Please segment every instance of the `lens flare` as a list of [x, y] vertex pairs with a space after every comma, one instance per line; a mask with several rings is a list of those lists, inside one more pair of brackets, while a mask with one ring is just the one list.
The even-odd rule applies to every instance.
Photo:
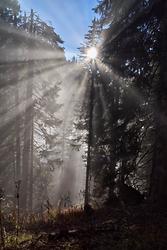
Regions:
[[87, 53], [87, 57], [90, 59], [95, 59], [97, 56], [97, 49], [94, 47], [92, 47], [88, 49]]

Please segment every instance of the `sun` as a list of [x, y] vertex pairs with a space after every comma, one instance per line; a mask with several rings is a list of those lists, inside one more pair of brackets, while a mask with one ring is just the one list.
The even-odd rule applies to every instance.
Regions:
[[92, 47], [88, 49], [87, 52], [87, 58], [91, 59], [95, 59], [97, 56], [97, 49], [94, 47]]

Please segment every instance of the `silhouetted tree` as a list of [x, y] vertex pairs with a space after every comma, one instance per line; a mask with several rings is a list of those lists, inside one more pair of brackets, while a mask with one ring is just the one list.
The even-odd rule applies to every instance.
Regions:
[[[94, 104], [94, 118], [97, 125], [94, 129], [93, 136], [96, 142], [93, 147], [93, 151], [92, 160], [94, 161], [93, 174], [93, 179], [97, 186], [96, 195], [101, 190], [101, 198], [107, 191], [109, 199], [110, 194], [115, 194], [118, 180], [143, 192], [152, 189], [152, 198], [158, 201], [164, 200], [165, 194], [165, 174], [160, 177], [160, 172], [164, 173], [165, 165], [159, 166], [160, 162], [165, 162], [165, 153], [159, 154], [165, 150], [165, 135], [162, 136], [164, 126], [160, 117], [164, 117], [165, 111], [162, 111], [162, 104], [165, 94], [165, 60], [162, 61], [162, 54], [165, 59], [165, 51], [164, 45], [166, 40], [165, 25], [166, 18], [163, 10], [166, 8], [165, 1], [116, 1], [100, 1], [95, 10], [100, 16], [98, 22], [101, 29], [100, 34], [97, 29], [98, 38], [95, 35], [99, 52], [99, 58], [97, 59], [96, 84], [96, 101]], [[93, 39], [87, 36], [88, 40], [85, 46], [90, 47]], [[157, 6], [162, 3], [162, 9]], [[153, 117], [155, 112], [156, 118]]]

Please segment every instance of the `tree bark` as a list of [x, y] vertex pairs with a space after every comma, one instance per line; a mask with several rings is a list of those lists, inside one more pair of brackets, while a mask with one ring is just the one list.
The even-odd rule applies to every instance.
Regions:
[[90, 180], [91, 160], [91, 154], [92, 140], [93, 126], [92, 128], [93, 117], [94, 99], [94, 83], [95, 65], [93, 61], [92, 61], [91, 65], [92, 75], [90, 91], [90, 98], [89, 113], [88, 138], [88, 149], [87, 158], [86, 175], [85, 192], [85, 196], [84, 205], [85, 209], [86, 209], [89, 203], [89, 199], [90, 199], [89, 195], [90, 191], [89, 192]]
[[[33, 116], [32, 118], [32, 125], [31, 134], [32, 132], [31, 139], [31, 148], [30, 163], [30, 168], [29, 183], [29, 202], [28, 207], [30, 212], [32, 212], [33, 208], [33, 140], [34, 136], [33, 121]], [[32, 117], [33, 115], [33, 109], [32, 111]]]
[[157, 90], [157, 94], [156, 113], [155, 118], [156, 116], [156, 137], [154, 151], [154, 156], [152, 176], [151, 185], [151, 200], [158, 205], [167, 205], [167, 45], [166, 47], [167, 41], [167, 2], [162, 0], [161, 7], [161, 11], [160, 34], [160, 51], [159, 55], [160, 63], [160, 79]]
[[16, 113], [15, 125], [16, 139], [16, 145], [15, 143], [16, 150], [15, 148], [16, 154], [16, 179], [17, 181], [20, 180], [21, 170], [21, 145], [20, 130], [21, 130], [20, 125], [21, 125], [20, 118], [19, 101], [19, 92], [18, 85], [16, 85], [15, 90], [15, 97]]
[[[21, 195], [21, 208], [24, 210], [28, 209], [28, 198], [28, 193], [29, 195], [31, 191], [32, 192], [32, 186], [28, 184], [32, 183], [32, 177], [33, 171], [32, 173], [33, 157], [33, 148], [32, 150], [33, 142], [33, 92], [33, 72], [32, 74], [33, 64], [28, 64], [28, 69], [27, 69], [29, 76], [27, 83], [26, 90], [26, 108], [25, 112], [24, 133], [24, 137], [23, 158], [23, 165], [22, 174]], [[30, 34], [34, 33], [33, 32], [33, 18], [34, 14], [32, 9], [31, 11], [31, 12]], [[29, 43], [29, 48], [32, 49], [33, 45], [33, 41]], [[31, 56], [29, 53], [29, 60], [31, 60]], [[29, 202], [31, 198], [29, 196]], [[31, 187], [31, 190], [28, 189]]]

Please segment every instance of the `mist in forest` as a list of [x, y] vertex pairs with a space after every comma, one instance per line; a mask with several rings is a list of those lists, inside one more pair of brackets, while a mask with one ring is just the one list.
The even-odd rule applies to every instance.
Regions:
[[0, 249], [85, 249], [89, 250], [116, 249], [166, 249], [167, 201], [167, 0], [161, 0], [48, 0], [0, 0]]
[[162, 55], [166, 48], [166, 26], [163, 8], [156, 11], [159, 2], [153, 0], [135, 1], [99, 1], [93, 10], [95, 17], [90, 25], [83, 42], [78, 49], [79, 56], [71, 58], [66, 58], [66, 42], [56, 30], [56, 26], [48, 22], [33, 9], [23, 13], [17, 0], [0, 1], [0, 114], [0, 184], [6, 195], [6, 204], [13, 209], [17, 207], [18, 199], [21, 211], [39, 211], [41, 207], [46, 208], [46, 204], [65, 207], [77, 204], [89, 203], [93, 200], [100, 200], [101, 204], [108, 202], [114, 198], [121, 199], [121, 187], [130, 188], [141, 196], [145, 194], [153, 201], [160, 202], [166, 195], [166, 162], [165, 158], [166, 142], [166, 130], [165, 91], [166, 77], [165, 73], [166, 61]]
[[[1, 182], [1, 188], [3, 188], [7, 197], [6, 201], [10, 203], [14, 202], [16, 193], [19, 192], [20, 202], [22, 210], [28, 209], [37, 211], [48, 202], [56, 207], [60, 199], [63, 206], [69, 206], [83, 202], [83, 196], [85, 173], [85, 164], [82, 157], [85, 152], [85, 146], [76, 138], [81, 136], [82, 132], [78, 130], [74, 124], [79, 118], [79, 111], [76, 110], [77, 106], [82, 107], [86, 86], [87, 78], [87, 73], [80, 64], [73, 61], [66, 61], [64, 51], [63, 42], [58, 34], [55, 33], [53, 28], [39, 18], [32, 9], [30, 13], [19, 17], [14, 14], [13, 21], [13, 27], [5, 21], [11, 10], [2, 18], [0, 25], [0, 31], [2, 35], [0, 50], [1, 54], [0, 65], [1, 95], [0, 93], [1, 105], [0, 111], [1, 115], [0, 129], [2, 134], [1, 147], [1, 157], [2, 173], [0, 178]], [[65, 201], [67, 195], [69, 202]], [[13, 208], [14, 204], [10, 207]]]

